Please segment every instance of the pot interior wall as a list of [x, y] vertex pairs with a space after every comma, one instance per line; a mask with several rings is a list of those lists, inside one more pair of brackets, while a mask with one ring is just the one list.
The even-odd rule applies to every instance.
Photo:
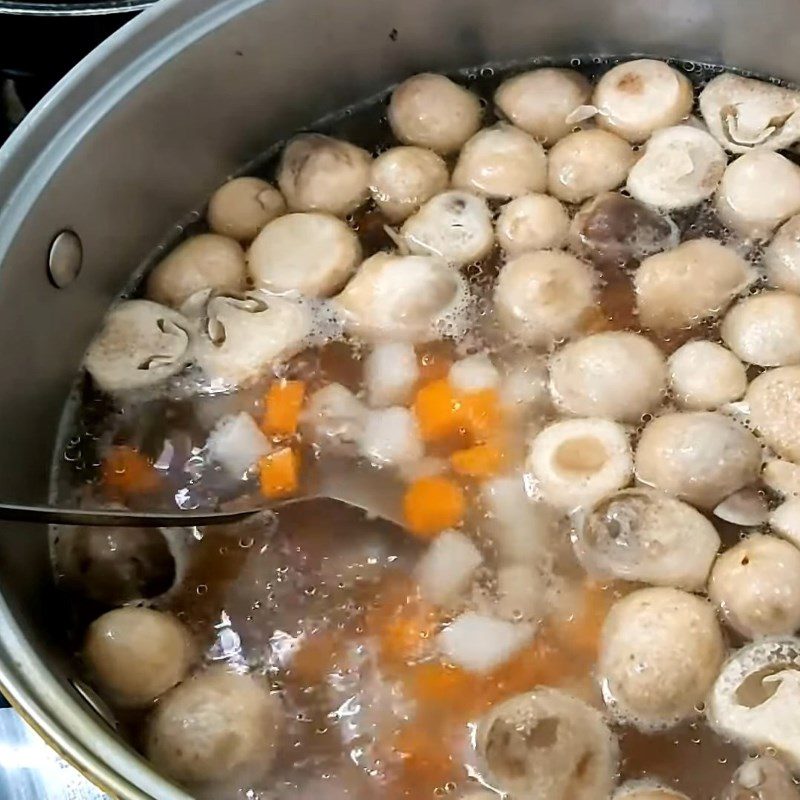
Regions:
[[[271, 144], [329, 112], [369, 96], [416, 71], [449, 71], [466, 65], [524, 60], [543, 55], [563, 58], [573, 54], [643, 53], [733, 65], [800, 80], [800, 6], [787, 0], [675, 0], [665, 3], [654, 0], [435, 0], [164, 0], [113, 38], [72, 74], [20, 129], [0, 156], [0, 329], [5, 334], [0, 356], [3, 389], [0, 393], [0, 494], [9, 500], [45, 500], [51, 455], [62, 406], [86, 345], [110, 302], [158, 242], [170, 237], [175, 222], [199, 206], [217, 184]], [[7, 525], [0, 529], [0, 586], [35, 653], [51, 666], [61, 665], [58, 604], [52, 603], [44, 532]], [[84, 269], [73, 286], [59, 291], [49, 283], [45, 268], [50, 240], [64, 227], [76, 231], [83, 241]], [[143, 780], [122, 748], [103, 754], [118, 769]], [[9, 632], [3, 644], [28, 647]], [[167, 792], [166, 785], [152, 779], [152, 794]]]

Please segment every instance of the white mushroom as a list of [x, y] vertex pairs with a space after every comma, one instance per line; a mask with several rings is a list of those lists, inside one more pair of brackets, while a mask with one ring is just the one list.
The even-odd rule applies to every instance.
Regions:
[[467, 301], [467, 290], [463, 279], [441, 259], [428, 256], [406, 256], [378, 253], [365, 261], [355, 276], [333, 302], [343, 315], [347, 329], [352, 333], [371, 342], [390, 341], [427, 341], [441, 337], [449, 328], [457, 327]]
[[782, 155], [771, 151], [757, 150], [739, 157], [728, 165], [717, 190], [715, 202], [720, 221], [741, 235], [753, 238], [767, 238], [783, 222], [800, 210], [800, 168]]
[[447, 377], [450, 383], [457, 391], [469, 393], [489, 389], [496, 389], [500, 382], [500, 374], [486, 353], [478, 353], [453, 362]]
[[557, 689], [540, 687], [531, 692], [513, 697], [494, 707], [478, 722], [475, 741], [478, 756], [486, 777], [493, 786], [513, 797], [546, 798], [550, 800], [607, 800], [615, 782], [618, 766], [618, 746], [601, 713], [579, 699]]
[[544, 145], [551, 145], [566, 135], [575, 127], [569, 118], [577, 108], [587, 103], [591, 93], [591, 86], [584, 76], [575, 71], [555, 68], [542, 68], [519, 74], [504, 81], [497, 90], [494, 97], [495, 104], [500, 112], [515, 125], [533, 136]]
[[422, 146], [443, 154], [448, 154], [459, 150], [463, 145], [480, 127], [482, 111], [478, 97], [441, 74], [422, 73], [414, 76], [403, 82], [393, 91], [388, 110], [388, 119], [394, 135], [405, 144]]
[[780, 150], [786, 148], [800, 138], [800, 93], [768, 82], [729, 73], [725, 73], [712, 79], [704, 88], [699, 97], [699, 109], [710, 132], [729, 152], [742, 153], [756, 149]]
[[362, 403], [351, 391], [341, 384], [333, 383], [318, 390], [310, 396], [301, 416], [301, 423], [310, 433], [310, 439], [323, 448], [329, 448], [334, 451], [352, 454], [356, 452], [356, 442], [360, 439], [363, 429], [367, 410]]
[[[210, 229], [215, 233], [243, 242], [250, 242], [266, 224], [285, 212], [286, 204], [281, 193], [267, 182], [255, 177], [239, 177], [231, 180], [220, 187], [212, 196], [209, 202], [206, 216]], [[234, 289], [239, 287], [226, 287]]]
[[772, 749], [794, 771], [800, 770], [800, 639], [787, 638], [770, 638], [747, 646], [734, 653], [722, 669], [708, 698], [707, 707], [707, 719], [712, 728], [724, 738], [738, 743], [750, 749]]
[[696, 340], [684, 344], [673, 353], [668, 360], [669, 382], [674, 398], [681, 407], [691, 410], [712, 410], [741, 398], [744, 394], [747, 387], [746, 369], [740, 360], [730, 351], [718, 344], [705, 340]]
[[112, 610], [94, 621], [88, 630], [83, 647], [83, 658], [92, 679], [106, 699], [121, 708], [144, 708], [185, 678], [197, 655], [196, 649], [188, 630], [174, 616], [148, 608], [131, 606]]
[[564, 202], [577, 203], [606, 191], [612, 190], [624, 183], [631, 168], [636, 160], [636, 155], [629, 143], [615, 134], [599, 129], [591, 129], [570, 134], [557, 142], [548, 154], [548, 192]]
[[595, 298], [596, 276], [591, 267], [570, 254], [556, 251], [543, 250], [523, 254], [509, 261], [501, 268], [494, 291], [494, 306], [500, 322], [507, 332], [525, 344], [548, 348], [554, 341], [567, 337], [577, 330], [586, 312], [593, 306]]
[[156, 265], [148, 277], [146, 287], [147, 297], [156, 302], [178, 308], [192, 295], [198, 291], [208, 289], [225, 292], [240, 291], [245, 284], [246, 274], [244, 253], [240, 245], [233, 239], [215, 234], [200, 234], [184, 241]]
[[526, 251], [544, 249], [559, 249], [566, 241], [570, 223], [569, 216], [561, 203], [554, 198], [544, 194], [529, 194], [517, 198], [502, 207], [495, 225], [497, 240], [508, 255], [514, 256]]
[[635, 466], [637, 478], [644, 483], [666, 492], [701, 508], [711, 509], [734, 492], [757, 479], [761, 464], [761, 447], [755, 436], [732, 419], [716, 412], [680, 412], [665, 414], [653, 420], [644, 428], [636, 450]]
[[765, 636], [790, 634], [800, 628], [800, 550], [788, 542], [776, 537], [756, 534], [750, 536], [720, 556], [712, 569], [708, 591], [709, 597], [717, 606], [724, 621], [745, 638], [755, 639]]
[[420, 371], [415, 350], [412, 345], [406, 342], [387, 342], [375, 344], [364, 362], [364, 381], [369, 404], [374, 407], [382, 407], [406, 404], [419, 377]]
[[324, 213], [295, 213], [280, 217], [267, 225], [254, 240], [247, 253], [248, 269], [257, 287], [278, 293], [297, 291], [309, 297], [327, 297], [340, 288], [355, 270], [361, 258], [361, 247], [356, 233], [342, 221]]
[[401, 234], [410, 252], [417, 255], [440, 257], [455, 267], [461, 267], [484, 258], [490, 251], [494, 243], [494, 237], [491, 214], [485, 200], [468, 192], [460, 191], [449, 191], [436, 196], [423, 205], [419, 211], [408, 219], [402, 227]]
[[98, 387], [106, 392], [119, 392], [153, 386], [180, 372], [190, 361], [190, 323], [184, 316], [169, 308], [146, 300], [131, 300], [121, 302], [108, 313], [101, 329], [89, 346], [83, 363]]
[[800, 549], [800, 498], [794, 496], [787, 499], [769, 514], [769, 524], [772, 531]]
[[749, 486], [738, 491], [729, 496], [713, 509], [714, 516], [720, 519], [742, 527], [754, 527], [762, 525], [767, 522], [769, 515], [768, 505], [763, 493], [754, 486]]
[[680, 125], [657, 131], [647, 142], [643, 155], [630, 171], [626, 187], [633, 197], [645, 203], [668, 210], [687, 208], [698, 204], [710, 197], [716, 189], [721, 179], [727, 163], [727, 155], [711, 135], [690, 125]]
[[773, 287], [793, 292], [800, 293], [800, 214], [792, 217], [780, 227], [764, 252], [763, 261], [768, 282]]
[[442, 158], [431, 150], [412, 146], [400, 146], [389, 149], [372, 162], [370, 181], [370, 190], [373, 198], [387, 219], [392, 222], [401, 222], [416, 211], [427, 201], [447, 188], [449, 177], [447, 166]]
[[613, 578], [695, 591], [703, 590], [720, 544], [720, 539], [713, 525], [699, 512], [689, 505], [653, 489], [638, 487], [618, 492], [602, 500], [590, 513], [577, 517], [573, 535], [573, 546], [578, 559], [590, 575], [606, 579]]
[[271, 769], [278, 748], [282, 711], [279, 700], [270, 693], [265, 680], [249, 675], [235, 673], [220, 665], [195, 675], [162, 699], [148, 723], [145, 742], [145, 753], [155, 768], [172, 778], [193, 787], [221, 784], [235, 781], [238, 786], [248, 785], [261, 779]]
[[778, 455], [791, 461], [800, 461], [800, 367], [790, 366], [766, 371], [752, 381], [745, 395], [745, 403], [750, 407], [750, 423], [763, 439]]
[[582, 507], [591, 507], [601, 498], [623, 487], [629, 482], [632, 472], [631, 450], [625, 429], [619, 424], [600, 418], [581, 418], [553, 423], [542, 430], [531, 443], [525, 467], [534, 480], [536, 489], [544, 501], [567, 512]]
[[774, 458], [766, 462], [762, 471], [761, 478], [764, 484], [773, 491], [783, 496], [800, 495], [800, 466], [781, 459]]
[[753, 758], [748, 758], [736, 771], [727, 790], [722, 796], [722, 800], [800, 800], [800, 789], [794, 780], [790, 771], [778, 759], [765, 754], [761, 754]]
[[616, 603], [607, 616], [601, 635], [598, 671], [606, 703], [616, 718], [643, 730], [650, 730], [670, 726], [696, 715], [719, 670], [725, 655], [725, 644], [711, 604], [696, 596], [677, 589], [658, 587], [635, 591]]
[[672, 250], [651, 256], [643, 261], [636, 272], [634, 280], [638, 309], [643, 326], [656, 329], [670, 329], [691, 326], [724, 310], [735, 296], [751, 282], [754, 274], [747, 263], [734, 250], [708, 238], [686, 241]]
[[659, 129], [674, 125], [689, 116], [693, 101], [693, 90], [691, 82], [682, 74], [663, 62], [649, 59], [639, 59], [617, 65], [602, 76], [596, 85], [592, 98], [593, 105], [598, 108], [597, 124], [634, 143], [643, 142]]
[[543, 147], [533, 137], [516, 127], [502, 122], [478, 132], [466, 143], [461, 151], [452, 176], [452, 186], [492, 198], [515, 198], [529, 193], [544, 191], [547, 181], [547, 159]]
[[320, 211], [343, 217], [357, 209], [368, 199], [372, 158], [367, 151], [348, 142], [319, 134], [309, 133], [296, 136], [290, 140], [283, 152], [277, 173], [278, 184], [290, 211]]
[[614, 331], [595, 334], [567, 344], [553, 356], [550, 362], [550, 388], [556, 407], [573, 415], [604, 417], [621, 421], [636, 422], [647, 412], [659, 405], [665, 394], [667, 378], [666, 362], [660, 350], [646, 338], [635, 333]]
[[611, 796], [611, 800], [690, 800], [687, 796], [677, 791], [659, 784], [655, 782], [646, 780], [631, 781], [619, 787]]
[[293, 300], [259, 291], [251, 291], [239, 296], [212, 296], [208, 301], [195, 346], [196, 361], [209, 379], [221, 381], [229, 385], [243, 385], [263, 376], [270, 368], [300, 351], [312, 329], [312, 316], [308, 307]]

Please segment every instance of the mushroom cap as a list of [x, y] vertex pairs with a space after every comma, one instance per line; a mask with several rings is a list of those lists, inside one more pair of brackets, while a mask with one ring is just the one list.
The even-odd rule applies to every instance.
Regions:
[[398, 85], [392, 94], [388, 110], [388, 119], [393, 132], [402, 143], [429, 148], [443, 155], [458, 151], [471, 136], [480, 128], [482, 112], [479, 99], [476, 95], [442, 75], [421, 72]]
[[268, 224], [258, 235], [249, 248], [247, 255], [248, 269], [257, 287], [276, 292], [298, 291], [309, 297], [323, 297], [331, 295], [341, 287], [355, 270], [361, 259], [361, 247], [356, 233], [344, 222], [328, 214], [309, 212], [287, 214]]
[[779, 290], [767, 290], [756, 295], [743, 298], [733, 305], [724, 318], [720, 328], [721, 337], [731, 350], [745, 362], [765, 367], [786, 366], [800, 363], [800, 296]]
[[767, 279], [770, 286], [800, 294], [800, 214], [792, 217], [780, 227], [765, 250], [763, 260]]
[[691, 410], [711, 410], [739, 399], [743, 396], [747, 387], [746, 369], [740, 360], [731, 352], [719, 344], [705, 340], [697, 340], [685, 343], [673, 353], [668, 360], [669, 381], [671, 389], [676, 401], [681, 407]]
[[685, 242], [671, 250], [648, 257], [641, 263], [634, 277], [637, 305], [642, 323], [646, 327], [656, 329], [672, 329], [691, 326], [724, 310], [735, 296], [753, 280], [753, 273], [746, 261], [733, 250], [709, 238], [703, 238]]
[[778, 455], [792, 461], [800, 461], [800, 367], [792, 366], [769, 370], [761, 374], [751, 382], [745, 395], [744, 401], [749, 408], [749, 419], [752, 426], [760, 435], [766, 444], [772, 448]]
[[650, 205], [667, 210], [687, 208], [700, 203], [713, 195], [720, 181], [727, 163], [727, 156], [715, 139], [708, 133], [690, 125], [679, 125], [656, 131], [646, 143], [643, 156], [631, 168], [627, 182], [627, 189], [634, 198]]
[[619, 757], [616, 739], [603, 720], [602, 714], [581, 700], [557, 689], [539, 687], [528, 693], [516, 696], [492, 708], [478, 723], [476, 733], [476, 750], [492, 785], [513, 796], [528, 797], [545, 797], [549, 800], [606, 800], [614, 785]]
[[95, 620], [88, 629], [83, 647], [83, 659], [93, 680], [106, 699], [122, 708], [144, 708], [185, 678], [197, 655], [196, 648], [187, 629], [174, 617], [164, 612], [142, 607], [129, 606], [112, 610]]
[[588, 129], [569, 134], [555, 144], [548, 154], [548, 192], [564, 202], [577, 203], [607, 191], [612, 190], [623, 184], [637, 157], [629, 143], [615, 134], [599, 129]]
[[787, 767], [777, 759], [765, 754], [761, 754], [754, 758], [749, 758], [741, 764], [734, 774], [729, 786], [722, 796], [722, 800], [800, 800], [800, 790]]
[[416, 255], [406, 256], [378, 253], [365, 261], [355, 276], [332, 302], [343, 314], [346, 328], [353, 334], [372, 342], [387, 341], [401, 341], [418, 342], [440, 338], [449, 328], [458, 327], [460, 317], [467, 303], [467, 289], [463, 278], [440, 258]]
[[800, 93], [768, 82], [729, 73], [723, 73], [710, 80], [699, 95], [699, 109], [710, 132], [728, 152], [743, 153], [757, 149], [776, 150], [785, 149], [800, 138]]
[[658, 587], [636, 590], [612, 606], [602, 629], [598, 667], [606, 703], [617, 718], [644, 730], [669, 726], [696, 714], [716, 676], [725, 654], [725, 644], [711, 604], [696, 596], [677, 589]]
[[690, 800], [686, 795], [664, 786], [648, 780], [639, 780], [628, 782], [619, 787], [611, 796], [611, 800]]
[[772, 536], [754, 534], [740, 542], [718, 558], [712, 570], [709, 585], [709, 598], [717, 605], [724, 620], [741, 635], [751, 639], [772, 635], [788, 635], [800, 628], [800, 551], [793, 544]]
[[[213, 232], [243, 242], [251, 242], [266, 224], [285, 212], [286, 204], [280, 191], [265, 181], [255, 177], [239, 177], [226, 182], [211, 197], [206, 215], [209, 226]], [[240, 287], [222, 287], [233, 289]]]
[[660, 350], [644, 336], [629, 332], [613, 331], [594, 334], [567, 344], [552, 357], [550, 363], [550, 387], [555, 405], [560, 409], [574, 415], [604, 417], [621, 421], [636, 422], [647, 412], [659, 405], [665, 394], [667, 379], [666, 361]]
[[149, 387], [164, 381], [182, 370], [190, 361], [190, 325], [188, 320], [176, 311], [148, 300], [128, 300], [117, 304], [107, 315], [100, 331], [91, 342], [84, 359], [84, 366], [100, 389], [112, 393]]
[[368, 199], [372, 158], [367, 151], [348, 142], [320, 134], [308, 133], [294, 136], [284, 149], [277, 173], [278, 184], [290, 211], [320, 211], [343, 217], [357, 209]]
[[537, 491], [548, 504], [566, 511], [591, 507], [601, 498], [623, 487], [629, 482], [632, 472], [631, 452], [627, 434], [621, 425], [604, 419], [594, 418], [581, 418], [556, 422], [544, 428], [531, 442], [526, 463], [526, 471], [533, 477]]
[[543, 147], [533, 137], [512, 125], [500, 122], [475, 134], [464, 146], [461, 151], [452, 176], [453, 187], [475, 192], [490, 198], [513, 198], [532, 192], [543, 192], [547, 183], [547, 158]]
[[642, 482], [704, 509], [711, 509], [728, 496], [757, 479], [761, 464], [761, 450], [759, 442], [749, 431], [730, 418], [715, 412], [679, 412], [663, 414], [646, 425], [640, 437], [635, 456], [636, 477]]
[[599, 195], [584, 205], [575, 216], [570, 227], [569, 246], [575, 253], [601, 267], [612, 266], [629, 267], [637, 265], [643, 258], [676, 247], [679, 241], [679, 233], [676, 225], [671, 219], [637, 200], [615, 192], [608, 192]]
[[569, 133], [575, 126], [567, 120], [577, 108], [587, 102], [591, 94], [591, 86], [586, 77], [572, 70], [553, 68], [542, 68], [519, 74], [504, 81], [496, 91], [494, 101], [499, 111], [511, 122], [534, 137], [544, 145], [551, 145]]
[[415, 255], [440, 257], [455, 267], [462, 267], [486, 257], [494, 243], [494, 236], [491, 213], [484, 199], [468, 192], [454, 190], [437, 195], [424, 204], [417, 213], [407, 219], [401, 230], [401, 234], [410, 252]]
[[502, 207], [495, 226], [497, 240], [507, 255], [514, 256], [530, 250], [557, 249], [563, 246], [566, 241], [570, 225], [569, 215], [563, 205], [556, 199], [545, 194], [529, 194], [516, 198]]
[[230, 671], [224, 666], [216, 666], [195, 675], [165, 696], [158, 705], [149, 721], [145, 745], [146, 755], [156, 768], [172, 778], [191, 785], [219, 783], [234, 779], [241, 785], [258, 780], [272, 767], [279, 742], [282, 712], [279, 701], [269, 693], [266, 683], [257, 677]]
[[370, 179], [370, 190], [373, 198], [385, 216], [392, 222], [400, 222], [415, 212], [426, 202], [434, 196], [448, 189], [449, 175], [447, 165], [441, 157], [431, 150], [412, 146], [398, 146], [390, 149], [378, 156], [372, 163]]
[[617, 65], [602, 76], [595, 87], [591, 103], [598, 108], [597, 124], [634, 143], [644, 142], [656, 130], [674, 125], [689, 116], [693, 101], [693, 90], [691, 82], [682, 74], [663, 62], [650, 59], [639, 59]]
[[213, 233], [197, 235], [184, 241], [156, 265], [147, 278], [146, 293], [149, 300], [178, 309], [192, 294], [205, 288], [223, 292], [239, 291], [243, 288], [246, 277], [244, 253], [240, 245], [231, 238]]
[[733, 653], [721, 670], [708, 697], [706, 716], [711, 727], [720, 735], [751, 749], [773, 748], [784, 762], [794, 771], [800, 770], [800, 639], [789, 637], [775, 637], [750, 644]]
[[195, 342], [194, 350], [198, 364], [210, 380], [219, 380], [230, 385], [244, 385], [264, 375], [270, 368], [300, 351], [312, 330], [312, 314], [307, 305], [291, 299], [255, 290], [240, 296], [211, 296], [205, 307], [200, 333]]
[[723, 223], [741, 235], [753, 238], [766, 238], [783, 222], [800, 210], [800, 168], [788, 159], [777, 153], [765, 150], [755, 150], [738, 157], [727, 166], [717, 190], [715, 201], [717, 213]]
[[522, 254], [509, 261], [501, 269], [494, 289], [494, 306], [500, 322], [507, 332], [525, 344], [547, 348], [555, 341], [568, 336], [577, 330], [585, 313], [593, 306], [595, 298], [596, 275], [588, 264], [565, 252], [542, 250]]
[[612, 578], [696, 591], [704, 588], [720, 545], [720, 538], [711, 522], [691, 506], [658, 491], [643, 487], [636, 487], [617, 492], [601, 501], [591, 512], [576, 519], [572, 540], [576, 555], [588, 573], [599, 578]]

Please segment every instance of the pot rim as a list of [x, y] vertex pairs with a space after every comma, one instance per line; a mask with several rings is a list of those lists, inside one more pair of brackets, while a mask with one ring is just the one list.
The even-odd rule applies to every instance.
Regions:
[[68, 3], [38, 2], [31, 0], [0, 0], [0, 15], [31, 16], [62, 17], [89, 16], [130, 13], [142, 11], [155, 3], [159, 0], [103, 0]]

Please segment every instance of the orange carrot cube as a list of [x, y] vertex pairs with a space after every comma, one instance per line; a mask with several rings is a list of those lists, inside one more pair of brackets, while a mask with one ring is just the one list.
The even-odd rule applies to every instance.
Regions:
[[427, 442], [441, 440], [458, 434], [462, 426], [462, 404], [446, 379], [438, 379], [422, 387], [417, 393], [413, 406], [422, 439]]
[[479, 391], [463, 394], [460, 398], [462, 421], [463, 426], [474, 442], [482, 442], [498, 433], [502, 420], [500, 397], [495, 389], [485, 389]]
[[292, 495], [296, 492], [299, 486], [299, 474], [300, 462], [298, 454], [289, 447], [284, 447], [265, 456], [259, 461], [259, 479], [261, 493], [268, 498], [276, 499]]
[[461, 487], [452, 480], [445, 477], [435, 476], [420, 479], [411, 484], [407, 490], [404, 499], [404, 515], [407, 526], [412, 533], [423, 538], [431, 538], [443, 530], [460, 525], [463, 520], [465, 509], [465, 498]]
[[504, 461], [504, 452], [495, 444], [486, 443], [477, 445], [454, 452], [450, 457], [450, 461], [453, 471], [457, 474], [474, 478], [484, 478], [492, 476], [501, 471]]
[[159, 476], [149, 459], [130, 446], [115, 446], [109, 451], [103, 460], [102, 467], [102, 479], [105, 486], [124, 495], [139, 494], [154, 491], [159, 485]]
[[270, 386], [265, 399], [265, 412], [261, 427], [267, 435], [290, 436], [296, 433], [305, 396], [306, 387], [305, 382], [297, 380], [282, 380], [274, 383]]

